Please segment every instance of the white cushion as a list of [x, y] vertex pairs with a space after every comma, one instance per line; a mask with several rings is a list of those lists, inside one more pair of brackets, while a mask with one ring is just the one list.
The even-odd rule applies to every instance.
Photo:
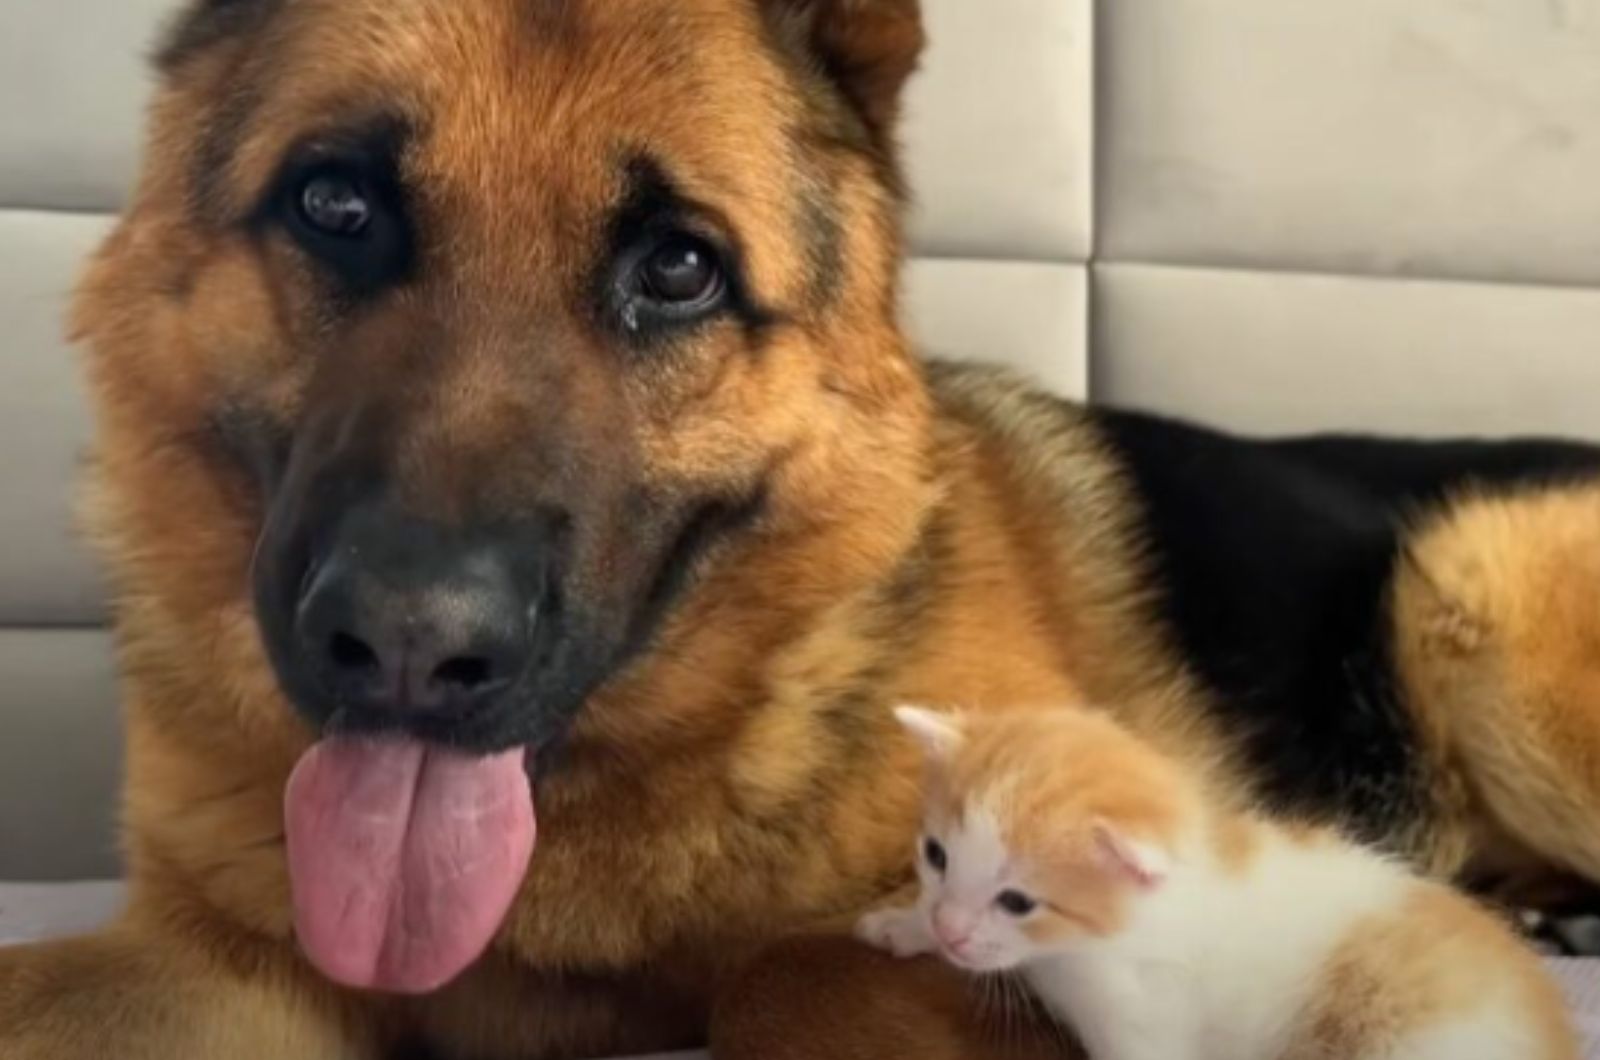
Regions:
[[0, 10], [0, 206], [87, 210], [115, 208], [122, 202], [132, 179], [142, 108], [151, 81], [146, 62], [159, 20], [175, 8], [175, 0], [8, 0]]
[[1585, 0], [1114, 0], [1100, 5], [1101, 41], [1102, 252], [1122, 260], [1549, 282], [1600, 282], [1600, 2]]
[[75, 883], [27, 884], [0, 882], [0, 946], [40, 941], [91, 931], [103, 926], [117, 915], [125, 900], [125, 889], [121, 884], [109, 881], [88, 881]]
[[911, 237], [918, 252], [935, 255], [1060, 261], [1086, 259], [1090, 245], [1092, 170], [1091, 0], [924, 0], [929, 43], [922, 75], [914, 81], [907, 101], [905, 134], [915, 205]]
[[1094, 377], [1097, 396], [1113, 402], [1135, 404], [1258, 432], [1357, 429], [1428, 435], [1550, 433], [1600, 438], [1600, 338], [1600, 290], [1418, 281], [1396, 282], [1363, 277], [1111, 264], [1095, 267]]
[[73, 510], [80, 454], [90, 432], [77, 355], [64, 342], [66, 308], [80, 262], [108, 229], [105, 216], [0, 209], [0, 314], [10, 355], [0, 356], [0, 441], [11, 450], [0, 483], [0, 624], [65, 624], [97, 621], [103, 612], [99, 583], [74, 530]]
[[113, 659], [109, 635], [97, 630], [0, 628], [0, 849], [0, 879], [41, 881], [115, 875], [118, 870], [113, 811], [120, 779], [119, 756], [120, 728], [113, 688]]
[[927, 356], [949, 359], [980, 360], [1012, 367], [1060, 394], [1083, 398], [1088, 390], [1087, 335], [1087, 270], [1079, 265], [937, 259], [917, 259], [908, 268], [904, 305], [905, 319], [918, 349]]

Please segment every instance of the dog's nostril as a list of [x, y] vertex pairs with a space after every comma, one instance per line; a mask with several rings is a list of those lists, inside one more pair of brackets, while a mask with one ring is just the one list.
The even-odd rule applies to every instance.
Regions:
[[489, 660], [482, 657], [460, 656], [445, 660], [434, 669], [431, 675], [431, 681], [439, 685], [470, 691], [477, 689], [490, 682], [493, 675], [493, 669]]
[[349, 671], [377, 671], [380, 667], [380, 661], [372, 648], [359, 638], [343, 632], [337, 632], [331, 638], [329, 644], [329, 654], [332, 661], [339, 669]]

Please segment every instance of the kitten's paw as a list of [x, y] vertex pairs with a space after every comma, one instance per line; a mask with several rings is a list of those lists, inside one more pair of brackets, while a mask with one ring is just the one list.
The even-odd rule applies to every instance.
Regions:
[[914, 908], [906, 909], [886, 909], [864, 915], [857, 923], [855, 933], [858, 938], [869, 945], [903, 958], [930, 952], [933, 946], [920, 913]]

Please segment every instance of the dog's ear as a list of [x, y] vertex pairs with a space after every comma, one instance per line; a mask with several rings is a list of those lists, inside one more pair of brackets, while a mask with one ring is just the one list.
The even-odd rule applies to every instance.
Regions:
[[803, 53], [833, 82], [862, 121], [877, 147], [888, 150], [899, 111], [901, 94], [907, 80], [915, 72], [925, 40], [918, 0], [759, 0], [784, 42]]
[[190, 58], [219, 42], [254, 29], [281, 6], [281, 0], [191, 0], [179, 9], [169, 24], [154, 55], [155, 66], [163, 73], [172, 74]]

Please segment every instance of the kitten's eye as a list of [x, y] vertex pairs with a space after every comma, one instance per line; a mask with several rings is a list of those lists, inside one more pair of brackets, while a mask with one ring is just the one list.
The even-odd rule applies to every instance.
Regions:
[[937, 872], [943, 873], [947, 867], [947, 853], [938, 840], [932, 837], [927, 837], [924, 842], [923, 849], [924, 857], [929, 866]]
[[1020, 892], [1015, 890], [1005, 890], [998, 895], [995, 901], [998, 906], [1009, 915], [1019, 918], [1027, 916], [1037, 908], [1037, 901]]

